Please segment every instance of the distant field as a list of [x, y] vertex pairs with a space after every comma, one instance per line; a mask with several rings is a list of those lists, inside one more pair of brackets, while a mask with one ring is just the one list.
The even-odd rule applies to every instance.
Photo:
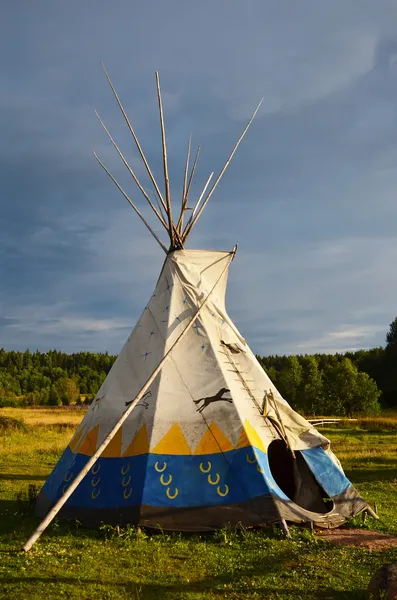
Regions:
[[[84, 530], [76, 525], [55, 522], [28, 555], [18, 552], [38, 522], [32, 515], [29, 500], [29, 485], [40, 488], [70, 439], [85, 411], [57, 409], [0, 409], [0, 599], [57, 600], [64, 597], [70, 600], [194, 600], [307, 599], [364, 600], [366, 587], [372, 572], [383, 563], [397, 562], [397, 549], [371, 552], [361, 548], [335, 546], [312, 535], [308, 529], [291, 527], [293, 540], [283, 540], [277, 530], [230, 532], [223, 531], [207, 536], [149, 535], [128, 529], [117, 532], [106, 526], [100, 531]], [[369, 517], [364, 524], [359, 516], [352, 525], [397, 534], [397, 438], [393, 422], [388, 428], [352, 426], [342, 428], [320, 429], [328, 436], [348, 475], [360, 492], [379, 512], [381, 519], [378, 523]], [[1, 416], [24, 420], [28, 428], [1, 428]]]
[[66, 424], [76, 426], [79, 424], [86, 412], [87, 408], [39, 408], [0, 408], [0, 415], [24, 420], [27, 425], [43, 425]]

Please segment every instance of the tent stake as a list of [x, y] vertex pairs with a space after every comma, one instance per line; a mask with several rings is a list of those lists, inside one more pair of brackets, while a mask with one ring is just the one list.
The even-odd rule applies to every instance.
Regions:
[[366, 508], [366, 510], [369, 514], [371, 516], [375, 519], [379, 520], [379, 518], [376, 512], [368, 505]]
[[128, 417], [159, 373], [167, 360], [176, 346], [185, 336], [197, 319], [212, 293], [224, 274], [233, 258], [235, 253], [235, 248], [229, 254], [229, 260], [219, 277], [193, 316], [188, 324], [175, 341], [136, 396], [123, 413], [120, 418], [90, 459], [74, 480], [66, 491], [52, 508], [22, 548], [27, 553], [55, 517], [96, 462]]
[[281, 519], [280, 524], [280, 526], [284, 534], [287, 539], [291, 539], [291, 535], [285, 519]]

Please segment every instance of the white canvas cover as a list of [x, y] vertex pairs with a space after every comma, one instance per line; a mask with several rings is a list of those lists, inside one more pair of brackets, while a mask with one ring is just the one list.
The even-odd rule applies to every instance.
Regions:
[[[60, 462], [44, 488], [43, 495], [52, 499], [57, 498], [73, 479], [88, 456], [93, 454], [196, 313], [204, 298], [209, 297], [202, 311], [184, 338], [176, 345], [171, 357], [106, 449], [97, 465], [93, 468], [91, 482], [85, 479], [69, 502], [69, 511], [78, 506], [123, 514], [127, 506], [135, 506], [140, 521], [152, 523], [152, 517], [142, 518], [142, 514], [162, 513], [164, 521], [176, 510], [204, 507], [240, 506], [259, 498], [266, 498], [267, 509], [255, 508], [253, 520], [274, 519], [283, 512], [277, 502], [290, 508], [298, 496], [306, 506], [294, 513], [294, 519], [302, 520], [312, 504], [324, 514], [332, 511], [319, 508], [319, 496], [337, 497], [353, 489], [329, 447], [329, 441], [292, 409], [281, 396], [228, 316], [225, 306], [225, 298], [228, 268], [234, 253], [180, 249], [167, 256], [154, 292]], [[269, 445], [282, 440], [292, 451], [300, 453], [298, 461], [291, 463], [279, 477], [270, 462]], [[316, 481], [321, 488], [314, 500], [307, 498], [306, 492]], [[288, 463], [290, 455], [277, 455], [276, 461]], [[282, 481], [287, 470], [294, 487]], [[173, 516], [170, 528], [178, 528], [178, 518]], [[341, 518], [340, 512], [334, 510], [333, 519]], [[269, 498], [278, 500], [269, 509]], [[184, 519], [183, 529], [189, 528]], [[322, 515], [316, 521], [327, 519]]]

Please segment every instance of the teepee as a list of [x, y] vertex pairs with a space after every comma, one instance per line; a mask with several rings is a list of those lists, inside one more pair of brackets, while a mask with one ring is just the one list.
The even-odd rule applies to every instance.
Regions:
[[39, 495], [36, 508], [38, 516], [48, 515], [47, 523], [59, 509], [61, 517], [78, 520], [88, 525], [129, 523], [180, 531], [204, 531], [231, 524], [256, 525], [273, 521], [307, 522], [333, 528], [363, 510], [371, 510], [346, 477], [326, 438], [289, 406], [276, 389], [226, 312], [225, 297], [228, 270], [236, 251], [186, 250], [186, 241], [259, 108], [255, 112], [209, 191], [211, 175], [194, 207], [187, 206], [198, 153], [190, 170], [190, 141], [188, 147], [179, 217], [175, 219], [171, 204], [165, 133], [159, 80], [156, 74], [162, 140], [165, 194], [160, 191], [126, 113], [105, 70], [108, 80], [155, 189], [156, 202], [147, 194], [103, 123], [104, 129], [153, 212], [166, 230], [169, 246], [160, 239], [127, 194], [97, 157], [100, 163], [141, 218], [165, 253], [165, 260], [152, 296], [80, 425]]

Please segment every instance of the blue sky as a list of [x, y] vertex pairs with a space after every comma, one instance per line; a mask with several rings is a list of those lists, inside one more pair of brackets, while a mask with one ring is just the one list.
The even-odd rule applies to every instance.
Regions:
[[0, 205], [0, 346], [11, 349], [119, 351], [153, 289], [163, 258], [161, 250], [91, 156], [94, 148], [141, 207], [145, 206], [93, 114], [96, 108], [140, 177], [148, 182], [98, 61], [104, 61], [159, 181], [161, 177], [161, 152], [154, 74], [159, 69], [164, 100], [172, 194], [179, 206], [187, 139], [193, 131], [193, 144], [202, 144], [193, 197], [212, 171], [218, 171], [261, 96], [266, 97], [257, 117], [191, 237], [189, 247], [229, 249], [238, 241], [239, 251], [231, 269], [228, 296], [228, 311], [254, 351], [260, 354], [330, 352], [383, 345], [389, 322], [397, 315], [397, 5], [395, 0], [300, 0], [266, 0], [138, 1], [70, 0], [66, 3], [20, 0], [3, 7], [0, 28]]

